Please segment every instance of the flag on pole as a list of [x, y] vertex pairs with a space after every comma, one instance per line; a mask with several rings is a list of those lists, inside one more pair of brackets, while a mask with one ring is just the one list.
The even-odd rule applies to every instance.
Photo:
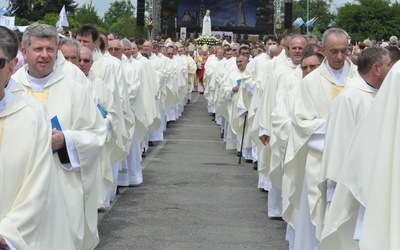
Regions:
[[302, 26], [303, 24], [304, 26], [304, 22], [302, 18], [300, 17], [299, 17], [293, 22], [293, 26], [296, 28], [298, 28]]
[[3, 26], [4, 26], [12, 30], [14, 29], [15, 25], [15, 16], [10, 17], [8, 16], [0, 16], [0, 25]]
[[318, 18], [319, 17], [315, 17], [306, 22], [306, 26], [309, 27], [313, 25], [316, 21]]
[[69, 25], [67, 18], [65, 9], [65, 5], [64, 4], [60, 12], [58, 21], [57, 22], [56, 27], [62, 27], [60, 26], [68, 27]]

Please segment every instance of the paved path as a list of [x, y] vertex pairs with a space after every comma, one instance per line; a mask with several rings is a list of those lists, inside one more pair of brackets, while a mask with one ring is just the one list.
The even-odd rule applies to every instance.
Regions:
[[281, 250], [289, 248], [284, 240], [286, 225], [282, 220], [270, 220], [267, 216], [267, 193], [257, 189], [258, 176], [252, 165], [243, 161], [239, 166], [235, 151], [227, 151], [219, 133], [219, 127], [212, 121], [212, 117], [208, 114], [204, 97], [193, 93], [192, 102], [186, 106], [183, 116], [169, 127], [164, 141], [155, 143], [142, 163], [143, 168], [144, 182], [142, 186], [125, 188], [111, 209], [101, 213], [99, 226], [100, 244], [96, 249], [118, 250], [131, 249], [161, 249], [165, 250], [194, 249], [255, 249]]

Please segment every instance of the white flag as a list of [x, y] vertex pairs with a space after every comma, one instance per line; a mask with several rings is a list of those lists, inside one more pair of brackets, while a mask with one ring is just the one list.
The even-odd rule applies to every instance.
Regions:
[[10, 17], [8, 16], [0, 16], [0, 25], [3, 26], [4, 26], [12, 30], [14, 29], [15, 25], [15, 16]]
[[313, 25], [316, 21], [318, 18], [319, 17], [315, 17], [306, 22], [306, 26], [309, 27]]
[[68, 27], [69, 25], [67, 18], [65, 9], [65, 5], [64, 4], [60, 12], [58, 21], [57, 22], [56, 27], [62, 27], [60, 26]]
[[305, 24], [304, 23], [304, 22], [302, 18], [300, 17], [299, 17], [293, 22], [293, 26], [296, 28], [300, 27]]

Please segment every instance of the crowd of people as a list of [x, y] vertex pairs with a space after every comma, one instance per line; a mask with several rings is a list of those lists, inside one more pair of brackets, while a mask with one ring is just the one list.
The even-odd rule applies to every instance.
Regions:
[[143, 182], [141, 161], [155, 141], [161, 141], [170, 123], [180, 118], [194, 91], [205, 96], [214, 121], [220, 126], [221, 136], [228, 150], [234, 150], [259, 172], [258, 188], [268, 192], [268, 217], [281, 218], [287, 223], [286, 238], [291, 249], [398, 249], [400, 225], [395, 218], [399, 206], [396, 164], [398, 87], [395, 83], [400, 71], [400, 66], [394, 65], [400, 56], [397, 44], [373, 44], [364, 48], [352, 48], [347, 32], [338, 28], [327, 29], [320, 42], [313, 35], [285, 34], [278, 37], [266, 35], [261, 49], [248, 43], [224, 42], [216, 46], [198, 45], [189, 41], [180, 42], [118, 39], [111, 33], [102, 34], [91, 24], [80, 25], [71, 39], [61, 35], [51, 25], [33, 23], [21, 34], [0, 26], [0, 180], [2, 205], [0, 209], [0, 249], [94, 249], [99, 242], [97, 227], [98, 209], [110, 207], [120, 186], [136, 186]]
[[395, 153], [396, 141], [398, 95], [395, 78], [399, 73], [399, 65], [392, 67], [400, 58], [397, 37], [392, 36], [389, 42], [375, 43], [366, 41], [352, 44], [347, 32], [339, 28], [331, 28], [324, 33], [320, 42], [313, 35], [285, 34], [277, 38], [272, 35], [264, 36], [264, 54], [253, 54], [254, 48], [245, 44], [231, 44], [224, 50], [225, 45], [214, 48], [202, 58], [207, 57], [203, 77], [204, 95], [208, 102], [208, 109], [221, 129], [221, 136], [226, 144], [226, 149], [236, 150], [239, 157], [244, 157], [259, 173], [258, 188], [268, 192], [268, 217], [281, 218], [287, 223], [286, 239], [290, 249], [302, 250], [307, 249], [398, 249], [400, 245], [395, 234], [400, 231], [394, 211], [399, 207], [398, 198], [393, 195], [398, 191], [395, 168], [397, 157]]

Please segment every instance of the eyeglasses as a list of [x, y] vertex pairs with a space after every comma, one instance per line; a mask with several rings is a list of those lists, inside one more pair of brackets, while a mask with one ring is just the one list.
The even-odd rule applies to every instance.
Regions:
[[346, 49], [336, 50], [338, 49], [332, 49], [328, 51], [333, 55], [336, 56], [340, 53], [342, 55], [347, 55], [347, 47]]
[[167, 55], [174, 55], [174, 53], [167, 53]]
[[3, 69], [5, 66], [6, 62], [11, 62], [6, 58], [0, 58], [0, 69]]
[[82, 62], [86, 63], [90, 63], [92, 61], [89, 59], [84, 59], [80, 58], [79, 61], [80, 62], [84, 61]]
[[116, 48], [118, 47], [113, 48], [112, 47], [108, 48], [108, 50], [109, 52], [114, 51], [119, 51], [122, 49], [120, 48]]

